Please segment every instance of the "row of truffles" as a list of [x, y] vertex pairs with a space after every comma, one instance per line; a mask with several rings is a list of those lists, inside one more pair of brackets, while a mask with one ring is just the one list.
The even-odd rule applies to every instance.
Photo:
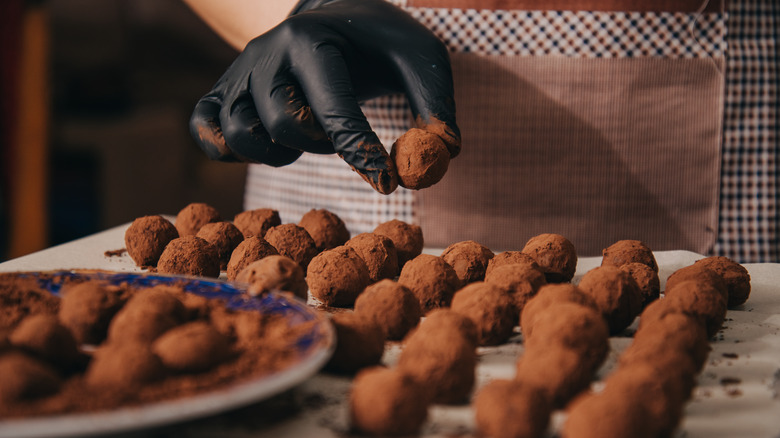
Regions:
[[[176, 286], [162, 285], [141, 288], [111, 285], [99, 280], [65, 283], [50, 311], [30, 311], [32, 302], [41, 300], [30, 294], [29, 302], [20, 299], [14, 309], [0, 309], [5, 312], [22, 312], [19, 322], [7, 328], [7, 333], [0, 333], [0, 417], [37, 415], [111, 408], [143, 400], [169, 398], [212, 387], [243, 375], [276, 371], [292, 360], [290, 348], [294, 339], [283, 317], [265, 317], [256, 312], [228, 310], [221, 301], [189, 293]], [[38, 295], [49, 295], [44, 290]]]
[[750, 294], [750, 276], [745, 268], [725, 257], [708, 257], [676, 271], [668, 278], [663, 297], [647, 306], [640, 316], [640, 322], [631, 344], [619, 357], [617, 369], [604, 379], [603, 390], [585, 392], [567, 407], [567, 416], [561, 435], [568, 438], [597, 437], [603, 438], [628, 436], [643, 437], [671, 436], [682, 420], [685, 404], [691, 399], [697, 376], [703, 370], [710, 349], [709, 341], [721, 329], [728, 309], [743, 304]]

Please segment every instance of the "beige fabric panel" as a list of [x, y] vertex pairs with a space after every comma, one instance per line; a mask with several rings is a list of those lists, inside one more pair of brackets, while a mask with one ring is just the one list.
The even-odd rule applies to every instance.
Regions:
[[[723, 60], [642, 58], [594, 59], [483, 56], [458, 53], [452, 55], [456, 87], [457, 115], [463, 138], [463, 152], [452, 162], [443, 182], [414, 194], [427, 246], [442, 247], [459, 240], [475, 239], [496, 251], [520, 249], [531, 236], [546, 232], [560, 233], [571, 239], [581, 256], [594, 255], [618, 239], [642, 239], [655, 250], [684, 249], [707, 253], [715, 242], [717, 223], [723, 76]], [[497, 113], [508, 117], [490, 118]], [[504, 236], [499, 242], [492, 236]]]

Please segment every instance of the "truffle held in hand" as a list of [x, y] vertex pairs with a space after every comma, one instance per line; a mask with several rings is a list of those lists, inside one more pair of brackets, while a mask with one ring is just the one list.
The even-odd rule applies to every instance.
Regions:
[[397, 168], [399, 180], [399, 184], [403, 187], [416, 190], [429, 187], [440, 181], [448, 169], [450, 154], [443, 140], [437, 135], [419, 128], [412, 128], [396, 140], [392, 147], [390, 155]]

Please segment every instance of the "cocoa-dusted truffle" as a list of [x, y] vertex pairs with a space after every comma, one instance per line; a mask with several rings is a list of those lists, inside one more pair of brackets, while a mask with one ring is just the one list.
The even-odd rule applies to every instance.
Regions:
[[642, 310], [642, 296], [636, 283], [629, 273], [614, 266], [607, 265], [594, 268], [589, 271], [583, 276], [578, 285], [581, 290], [593, 299], [609, 326], [610, 334], [620, 333], [630, 325]]
[[417, 128], [412, 128], [396, 140], [392, 147], [390, 155], [397, 168], [400, 186], [415, 190], [429, 187], [440, 181], [448, 169], [450, 154], [443, 140], [436, 134]]
[[227, 266], [227, 276], [228, 280], [235, 280], [238, 274], [251, 263], [269, 256], [279, 254], [276, 248], [275, 248], [263, 238], [258, 236], [253, 236], [247, 238], [240, 243], [233, 251]]
[[336, 333], [336, 346], [332, 356], [325, 367], [329, 371], [339, 373], [353, 373], [365, 367], [379, 364], [384, 352], [384, 337], [381, 329], [371, 320], [354, 312], [344, 312], [331, 315], [331, 321]]
[[123, 342], [130, 339], [134, 339], [143, 342], [149, 343], [166, 331], [183, 322], [187, 315], [187, 311], [177, 296], [167, 286], [156, 286], [137, 291], [111, 321], [108, 332], [109, 341]]
[[403, 372], [411, 376], [417, 384], [425, 388], [434, 403], [453, 404], [467, 402], [475, 382], [476, 352], [474, 343], [464, 335], [462, 331], [453, 328], [453, 318], [439, 318], [433, 324], [427, 319], [407, 336], [397, 366]]
[[311, 236], [304, 228], [294, 224], [283, 224], [271, 228], [266, 233], [264, 237], [266, 241], [272, 245], [280, 254], [289, 257], [300, 265], [305, 270], [314, 256], [318, 253], [315, 242]]
[[38, 314], [26, 317], [14, 330], [8, 338], [11, 344], [28, 352], [66, 371], [79, 364], [84, 358], [78, 348], [77, 342], [70, 331], [60, 323], [56, 315]]
[[452, 266], [461, 282], [465, 284], [484, 279], [488, 263], [494, 256], [493, 252], [488, 248], [472, 240], [455, 243], [449, 246], [442, 252], [441, 257]]
[[208, 223], [221, 221], [221, 215], [215, 208], [205, 203], [190, 203], [178, 212], [174, 225], [178, 231], [179, 237], [190, 236], [195, 236], [202, 226]]
[[28, 355], [14, 351], [0, 355], [0, 404], [9, 403], [32, 399], [54, 393], [58, 390], [61, 384], [61, 378], [51, 366]]
[[650, 417], [641, 405], [629, 402], [610, 392], [601, 392], [599, 393], [588, 393], [574, 400], [571, 405], [567, 407], [567, 417], [563, 425], [561, 433], [561, 438], [601, 438], [620, 437], [649, 438], [658, 436], [657, 425], [653, 424]]
[[339, 218], [336, 214], [324, 209], [312, 209], [303, 215], [298, 224], [306, 230], [314, 240], [318, 252], [344, 245], [350, 238], [350, 234], [341, 218]]
[[671, 385], [675, 386], [685, 399], [690, 399], [696, 383], [696, 376], [700, 369], [694, 358], [684, 351], [663, 343], [657, 336], [650, 338], [644, 338], [642, 342], [632, 342], [619, 356], [619, 368], [629, 368], [642, 365], [651, 367]]
[[322, 252], [312, 259], [307, 270], [307, 281], [311, 295], [327, 306], [334, 306], [345, 307], [354, 305], [356, 299], [369, 283], [369, 275], [367, 267], [355, 250], [346, 246], [342, 246]]
[[409, 376], [397, 370], [377, 366], [365, 369], [359, 372], [353, 382], [349, 397], [350, 409], [350, 422], [353, 429], [362, 434], [387, 436], [400, 435], [413, 435], [418, 433], [427, 416], [428, 402], [425, 391]]
[[374, 233], [361, 233], [348, 240], [345, 245], [354, 249], [364, 261], [369, 271], [370, 281], [373, 283], [386, 278], [392, 279], [399, 274], [398, 256], [394, 243], [389, 237]]
[[517, 362], [516, 367], [516, 380], [528, 385], [538, 388], [543, 391], [553, 408], [558, 409], [562, 408], [576, 395], [588, 388], [593, 377], [593, 373], [591, 368], [583, 366], [580, 353], [571, 349], [557, 346], [550, 348], [527, 349]]
[[728, 293], [728, 307], [734, 307], [745, 303], [749, 297], [751, 286], [749, 273], [743, 266], [726, 257], [720, 256], [712, 256], [697, 261], [693, 264], [700, 264], [714, 271], [721, 276], [727, 285]]
[[250, 210], [239, 213], [235, 216], [233, 222], [236, 227], [241, 231], [245, 238], [249, 238], [255, 236], [263, 237], [269, 229], [282, 223], [278, 211], [267, 208], [260, 208], [258, 209]]
[[510, 264], [521, 264], [528, 265], [533, 268], [542, 272], [541, 268], [532, 256], [520, 251], [505, 251], [494, 255], [491, 259], [490, 259], [485, 273], [486, 277], [490, 275], [491, 271], [499, 267]]
[[220, 269], [226, 269], [229, 260], [235, 248], [244, 240], [244, 236], [235, 225], [230, 222], [222, 221], [205, 224], [198, 232], [196, 236], [205, 240], [215, 247], [220, 265]]
[[367, 287], [358, 297], [355, 303], [355, 312], [371, 320], [381, 328], [386, 339], [391, 340], [400, 340], [413, 328], [418, 325], [421, 315], [421, 311], [419, 303], [413, 292], [404, 286], [392, 280], [384, 279]]
[[526, 338], [524, 343], [528, 351], [537, 351], [547, 348], [566, 348], [578, 353], [583, 367], [594, 373], [602, 363], [610, 350], [608, 327], [598, 311], [583, 305], [572, 303], [559, 303], [549, 307], [538, 314], [535, 321], [531, 332], [525, 334]]
[[445, 330], [450, 331], [456, 331], [466, 339], [471, 344], [476, 348], [478, 344], [478, 332], [476, 326], [473, 321], [449, 308], [440, 308], [431, 311], [427, 314], [418, 327], [424, 333], [431, 331]]
[[694, 281], [685, 281], [677, 284], [671, 289], [666, 288], [664, 300], [669, 300], [669, 304], [682, 310], [683, 312], [700, 318], [705, 325], [708, 336], [712, 337], [719, 331], [725, 319], [727, 309], [727, 305], [721, 294], [711, 285]]
[[266, 293], [272, 290], [278, 290], [291, 292], [301, 299], [306, 300], [308, 296], [308, 287], [303, 269], [290, 258], [279, 255], [271, 255], [251, 263], [236, 276], [235, 281], [249, 284], [248, 293], [254, 296]]
[[539, 270], [527, 264], [519, 263], [502, 265], [492, 270], [485, 278], [485, 282], [495, 285], [508, 291], [513, 299], [515, 307], [519, 316], [528, 301], [535, 296], [540, 288], [547, 284], [544, 274]]
[[724, 300], [728, 300], [728, 288], [722, 276], [702, 263], [695, 263], [674, 271], [668, 278], [665, 285], [665, 289], [673, 289], [675, 285], [684, 281], [693, 281], [706, 283], [714, 287], [722, 296]]
[[375, 234], [384, 235], [392, 240], [397, 252], [399, 268], [403, 268], [404, 264], [422, 253], [424, 242], [422, 230], [418, 225], [408, 223], [395, 219], [379, 224], [373, 231]]
[[683, 313], [664, 299], [651, 305], [641, 314], [639, 327], [634, 336], [633, 344], [657, 344], [658, 351], [665, 349], [674, 349], [685, 353], [693, 359], [699, 370], [704, 366], [706, 359], [711, 348], [709, 344], [705, 327], [696, 317]]
[[542, 437], [547, 428], [552, 411], [548, 400], [540, 389], [521, 381], [497, 379], [489, 382], [477, 393], [474, 403], [474, 407], [476, 427], [482, 436], [497, 438]]
[[637, 240], [620, 240], [602, 250], [602, 266], [612, 266], [619, 267], [629, 263], [641, 263], [647, 265], [658, 273], [658, 266], [652, 251], [644, 242]]
[[421, 254], [405, 264], [401, 271], [398, 282], [412, 290], [420, 303], [424, 315], [433, 309], [441, 307], [448, 307], [456, 290], [460, 287], [460, 282], [453, 268], [440, 257], [427, 254]]
[[85, 375], [85, 379], [88, 385], [94, 387], [100, 387], [112, 390], [129, 391], [136, 390], [138, 385], [160, 379], [165, 375], [165, 369], [159, 358], [152, 352], [149, 344], [140, 342], [136, 340], [129, 340], [104, 344], [96, 349]]
[[62, 290], [62, 297], [58, 316], [62, 324], [69, 329], [78, 343], [97, 344], [105, 339], [109, 323], [123, 303], [119, 290], [114, 287], [110, 287], [100, 281], [90, 281], [77, 284], [64, 286]]
[[178, 231], [171, 222], [159, 215], [153, 215], [140, 217], [134, 220], [125, 232], [124, 239], [127, 252], [133, 260], [135, 264], [142, 267], [151, 266], [156, 266], [160, 256], [168, 243], [179, 236]]
[[571, 284], [548, 284], [541, 287], [535, 296], [527, 302], [521, 313], [521, 317], [520, 321], [523, 334], [526, 335], [532, 331], [534, 322], [538, 313], [555, 304], [565, 302], [571, 302], [588, 306], [594, 309], [597, 309], [595, 302], [590, 296], [585, 294], [579, 287]]
[[632, 262], [620, 266], [620, 269], [628, 273], [633, 278], [639, 289], [642, 300], [642, 307], [645, 307], [660, 297], [660, 279], [657, 272], [647, 265], [642, 263]]
[[545, 274], [548, 283], [560, 283], [570, 281], [573, 277], [576, 270], [577, 262], [577, 254], [574, 246], [568, 239], [561, 235], [550, 233], [535, 236], [528, 240], [521, 252], [531, 255]]
[[514, 302], [509, 292], [492, 284], [483, 282], [474, 282], [457, 291], [452, 300], [451, 306], [452, 310], [471, 319], [477, 328], [479, 344], [484, 346], [497, 345], [503, 343], [511, 337], [513, 330], [517, 323], [518, 315]]
[[167, 274], [186, 275], [210, 277], [219, 277], [220, 271], [220, 261], [216, 248], [204, 239], [196, 236], [186, 236], [172, 240], [166, 247], [159, 260], [157, 268], [158, 272]]
[[205, 321], [194, 321], [172, 328], [157, 338], [152, 345], [152, 350], [168, 369], [180, 372], [199, 372], [208, 370], [230, 357], [230, 340]]

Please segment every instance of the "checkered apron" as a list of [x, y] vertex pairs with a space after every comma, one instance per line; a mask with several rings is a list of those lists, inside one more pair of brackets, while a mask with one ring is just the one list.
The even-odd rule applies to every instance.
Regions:
[[[421, 224], [429, 247], [443, 247], [460, 240], [474, 239], [496, 250], [519, 249], [532, 235], [552, 231], [569, 237], [582, 255], [595, 255], [617, 239], [642, 239], [655, 249], [687, 249], [706, 254], [723, 254], [741, 261], [777, 260], [776, 222], [777, 87], [776, 48], [778, 9], [771, 0], [730, 2], [727, 10], [722, 1], [576, 0], [391, 0], [439, 35], [451, 51], [463, 150], [439, 185], [418, 192], [400, 189], [388, 197], [375, 192], [338, 157], [306, 154], [292, 165], [276, 169], [253, 164], [248, 173], [245, 208], [269, 207], [278, 209], [284, 221], [293, 222], [311, 208], [327, 208], [343, 218], [353, 234], [372, 230], [378, 223], [394, 218]], [[364, 103], [363, 110], [380, 138], [387, 147], [413, 124], [404, 96], [391, 96]]]

